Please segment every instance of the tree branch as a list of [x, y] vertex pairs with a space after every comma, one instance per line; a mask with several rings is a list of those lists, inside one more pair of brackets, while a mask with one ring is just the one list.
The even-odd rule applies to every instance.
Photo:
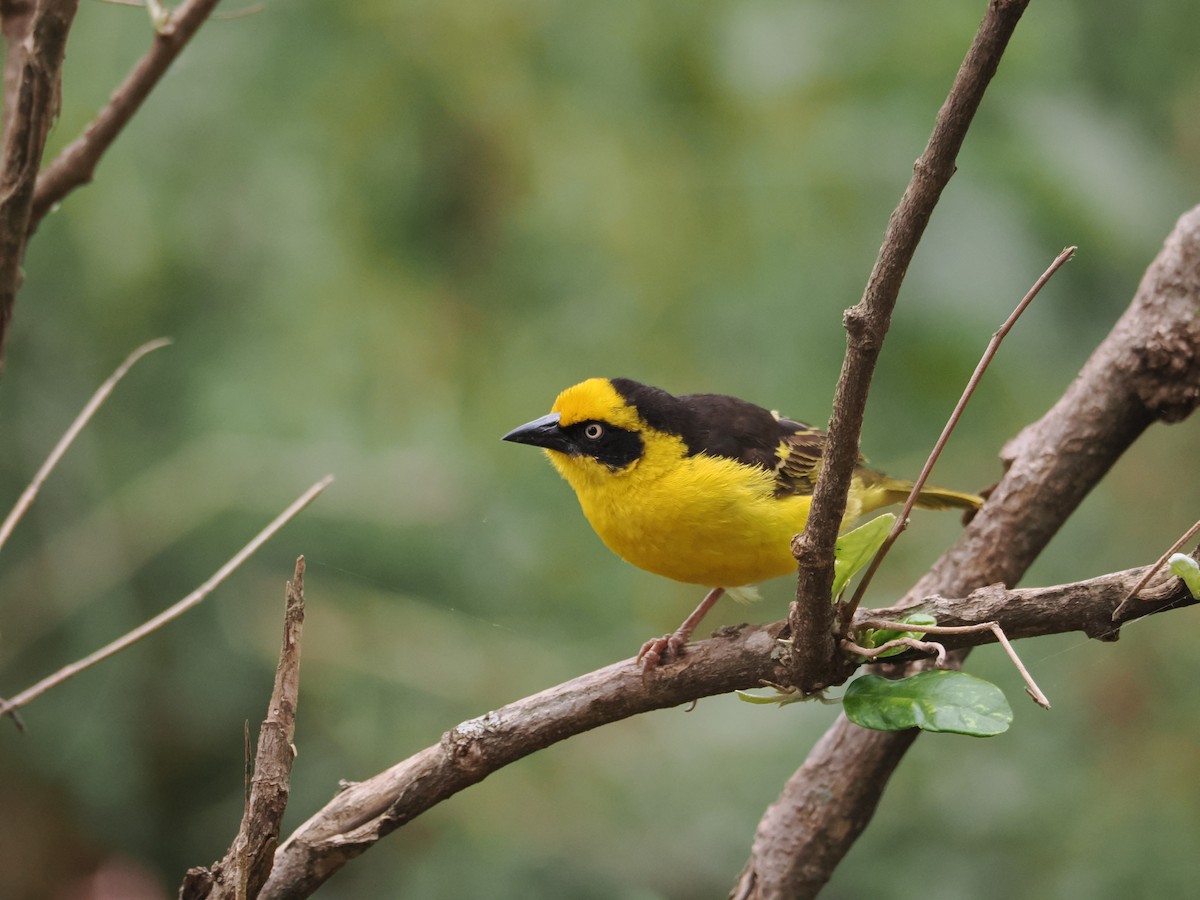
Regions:
[[[1016, 438], [1002, 452], [1009, 469], [984, 506], [957, 541], [910, 592], [901, 609], [934, 594], [961, 595], [993, 582], [1015, 583], [1088, 492], [1141, 433], [1155, 421], [1180, 421], [1200, 403], [1200, 206], [1182, 216], [1143, 279], [1130, 306], [1053, 408]], [[838, 759], [802, 768], [803, 778], [793, 778], [767, 813], [773, 829], [760, 829], [738, 888], [741, 897], [808, 896], [822, 885], [868, 822], [900, 754], [912, 743], [912, 735], [897, 733], [880, 739], [839, 718], [823, 746], [838, 746]], [[870, 786], [847, 796], [854, 805], [839, 809], [822, 803], [821, 827], [811, 828], [814, 797], [845, 795], [845, 783]], [[1090, 619], [1084, 632], [1114, 639], [1113, 624]], [[1026, 634], [1021, 625], [1002, 625], [1011, 637]], [[1128, 612], [1145, 613], [1140, 603]]]
[[643, 684], [641, 668], [632, 657], [458, 725], [443, 735], [441, 741], [366, 781], [356, 783], [342, 791], [280, 846], [271, 876], [261, 896], [273, 899], [307, 897], [347, 862], [370, 848], [381, 838], [433, 806], [506, 765], [568, 737], [639, 713], [690, 703], [697, 698], [757, 687], [780, 677], [777, 636], [783, 623], [737, 630], [728, 638], [689, 644], [688, 655]]
[[146, 343], [135, 349], [101, 385], [58, 441], [43, 464], [0, 525], [0, 550], [6, 544], [14, 529], [36, 498], [43, 484], [82, 430], [132, 366], [148, 353], [170, 344], [170, 339], [160, 338]]
[[252, 782], [239, 832], [224, 858], [209, 869], [201, 867], [189, 870], [180, 889], [180, 900], [201, 900], [205, 898], [255, 899], [270, 873], [290, 789], [290, 776], [295, 754], [293, 743], [299, 691], [299, 665], [304, 612], [303, 580], [305, 561], [301, 556], [296, 563], [293, 580], [287, 584], [284, 635], [267, 717], [260, 728]]
[[[646, 684], [634, 659], [617, 663], [463, 723], [443, 735], [441, 741], [378, 775], [346, 788], [292, 834], [278, 849], [273, 871], [260, 897], [281, 900], [308, 897], [341, 867], [393, 831], [449, 797], [524, 756], [582, 732], [641, 713], [776, 681], [784, 671], [777, 638], [786, 623], [725, 630], [716, 638], [691, 644], [687, 655]], [[1008, 634], [1022, 637], [1076, 631], [1101, 637], [1115, 607], [1146, 570], [1138, 568], [1078, 583], [1012, 592], [995, 585], [960, 599], [928, 597], [920, 605], [948, 625], [997, 620]], [[827, 768], [837, 772], [843, 752], [855, 752], [890, 771], [913, 736], [868, 732], [846, 723], [851, 732], [829, 734], [793, 780], [816, 804], [796, 805], [813, 822], [822, 822], [838, 809], [829, 797], [843, 797], [858, 816], [868, 815], [878, 797], [873, 787], [838, 779], [833, 794], [812, 794], [824, 788], [811, 782], [812, 773]], [[1163, 576], [1152, 587], [1149, 600], [1131, 609], [1127, 620], [1196, 603], [1178, 578]], [[939, 637], [947, 646], [964, 647], [996, 641], [991, 631]], [[897, 615], [912, 608], [904, 605], [893, 609], [861, 610], [858, 621]], [[796, 834], [771, 824], [759, 827], [775, 834]], [[814, 869], [813, 878], [825, 870], [824, 863]]]
[[4, 13], [13, 12], [15, 19], [10, 22], [6, 14], [3, 32], [8, 42], [5, 65], [5, 123], [3, 154], [0, 160], [0, 354], [1, 358], [16, 296], [23, 278], [21, 266], [25, 250], [36, 179], [49, 129], [59, 111], [62, 67], [68, 33], [77, 10], [78, 0], [40, 0], [27, 21], [28, 7], [18, 3], [3, 7]]
[[11, 714], [51, 689], [145, 638], [199, 604], [221, 584], [247, 559], [314, 500], [333, 480], [333, 476], [326, 476], [303, 493], [201, 585], [170, 607], [103, 647], [55, 672], [8, 700], [0, 697], [0, 716]]
[[806, 528], [792, 546], [798, 562], [796, 599], [789, 614], [794, 642], [792, 683], [807, 693], [838, 681], [845, 674], [833, 635], [835, 611], [829, 602], [833, 576], [833, 551], [846, 509], [846, 500], [853, 471], [859, 460], [859, 440], [868, 392], [877, 360], [905, 274], [942, 191], [955, 171], [957, 153], [1028, 0], [992, 0], [938, 116], [927, 147], [915, 164], [912, 179], [890, 219], [881, 248], [861, 301], [845, 313], [844, 322], [848, 335], [847, 349], [835, 394], [829, 434]]
[[156, 31], [151, 47], [111, 96], [109, 102], [86, 128], [83, 134], [68, 146], [46, 167], [37, 181], [28, 228], [31, 235], [48, 211], [74, 189], [91, 182], [100, 159], [166, 72], [168, 68], [216, 7], [220, 0], [185, 0]]
[[25, 57], [19, 50], [29, 33], [36, 5], [35, 0], [0, 0], [0, 28], [6, 47], [3, 87], [4, 91], [4, 103], [2, 125], [4, 135], [8, 132], [9, 122], [18, 92]]

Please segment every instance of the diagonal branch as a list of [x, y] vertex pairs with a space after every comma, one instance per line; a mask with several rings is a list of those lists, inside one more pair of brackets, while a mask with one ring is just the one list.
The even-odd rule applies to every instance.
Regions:
[[37, 181], [28, 228], [29, 233], [33, 232], [50, 209], [73, 190], [91, 181], [99, 161], [166, 72], [171, 64], [215, 9], [220, 0], [185, 0], [156, 30], [151, 47], [111, 96], [108, 103], [86, 128], [83, 134], [63, 150], [43, 171]]
[[62, 436], [4, 520], [0, 525], [0, 550], [6, 544], [13, 530], [36, 498], [43, 484], [82, 430], [132, 366], [148, 353], [170, 344], [170, 339], [161, 338], [146, 343], [135, 349], [101, 385]]
[[[1010, 443], [1002, 454], [1009, 467], [1001, 482], [959, 539], [909, 593], [908, 606], [932, 594], [962, 595], [991, 582], [1015, 583], [1091, 489], [1144, 430], [1155, 421], [1180, 421], [1200, 403], [1200, 206], [1182, 216], [1140, 284], [1134, 300], [1053, 408]], [[841, 718], [775, 803], [766, 812], [739, 887], [744, 896], [809, 896], [822, 886], [868, 822], [898, 758], [912, 742], [913, 735], [899, 732], [880, 739]], [[845, 794], [845, 782], [869, 788], [853, 793], [853, 803], [843, 809], [821, 804], [820, 827], [812, 828], [814, 798]], [[1108, 621], [1091, 619], [1086, 632], [1102, 639], [1116, 638], [1110, 611]], [[820, 755], [819, 748], [837, 746], [837, 758]], [[1109, 608], [1113, 611], [1133, 586], [1131, 582]], [[1002, 623], [1009, 636], [1020, 637], [1023, 631]], [[1125, 614], [1142, 614], [1147, 604], [1137, 604]]]
[[201, 585], [167, 609], [96, 651], [68, 665], [7, 700], [0, 698], [0, 716], [10, 714], [65, 681], [118, 653], [163, 627], [200, 603], [278, 531], [312, 502], [333, 480], [333, 476], [326, 476], [304, 492]]
[[868, 392], [877, 360], [905, 274], [938, 199], [955, 170], [957, 153], [1028, 0], [992, 0], [938, 116], [927, 147], [915, 164], [912, 179], [890, 219], [882, 245], [862, 299], [845, 313], [844, 322], [848, 334], [847, 349], [835, 395], [829, 435], [806, 529], [792, 544], [798, 561], [796, 600], [789, 614], [794, 640], [795, 685], [806, 693], [837, 681], [838, 657], [833, 634], [834, 610], [828, 601], [833, 579], [833, 551], [845, 510], [852, 474], [859, 459], [859, 440]]

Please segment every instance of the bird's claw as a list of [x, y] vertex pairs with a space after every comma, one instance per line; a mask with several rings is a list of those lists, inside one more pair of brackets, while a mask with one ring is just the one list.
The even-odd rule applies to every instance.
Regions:
[[641, 664], [643, 680], [662, 663], [666, 663], [683, 656], [686, 638], [676, 633], [670, 633], [657, 638], [651, 639], [644, 643], [635, 660], [635, 664]]

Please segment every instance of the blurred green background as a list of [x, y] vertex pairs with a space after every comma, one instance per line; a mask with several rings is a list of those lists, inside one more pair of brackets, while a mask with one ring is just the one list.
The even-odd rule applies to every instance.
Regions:
[[[545, 412], [559, 389], [593, 374], [628, 375], [678, 392], [719, 390], [824, 424], [844, 345], [840, 312], [859, 297], [883, 231], [982, 12], [983, 3], [803, 2], [295, 2], [208, 24], [101, 164], [95, 184], [73, 194], [32, 239], [0, 388], [0, 489], [14, 500], [84, 400], [135, 345], [164, 334], [176, 342], [138, 365], [66, 458], [0, 558], [0, 693], [8, 696], [161, 610], [195, 587], [310, 483], [332, 471], [335, 485], [201, 607], [144, 643], [33, 703], [24, 736], [0, 727], [0, 897], [83, 898], [97, 870], [129, 881], [112, 896], [173, 896], [185, 868], [221, 857], [241, 816], [243, 722], [262, 720], [276, 660], [285, 582], [299, 553], [309, 559], [303, 681], [288, 831], [328, 800], [340, 779], [361, 779], [434, 742], [455, 723], [632, 653], [642, 640], [677, 625], [698, 592], [635, 570], [607, 552], [585, 523], [568, 488], [535, 452], [498, 441], [505, 430]], [[1009, 338], [933, 480], [967, 490], [994, 482], [1000, 445], [1047, 409], [1122, 311], [1175, 219], [1200, 197], [1200, 5], [1035, 2], [1006, 56], [907, 281], [873, 389], [862, 445], [873, 463], [895, 475], [915, 474], [991, 333], [1063, 245], [1081, 247]], [[923, 737], [895, 776], [877, 817], [824, 896], [1119, 898], [1188, 893], [1200, 831], [1200, 721], [1193, 698], [1195, 609], [1131, 626], [1116, 646], [1072, 636], [1025, 642], [1022, 653], [1056, 707], [1042, 714], [994, 650], [977, 652], [970, 667], [1006, 688], [1018, 716], [1010, 733], [990, 741]], [[613, 725], [521, 761], [408, 825], [331, 880], [322, 897], [664, 898], [723, 897], [745, 859], [759, 815], [836, 713], [828, 707], [759, 708], [723, 697]], [[1025, 583], [1069, 581], [1150, 561], [1199, 515], [1198, 421], [1149, 432], [1053, 543]], [[56, 151], [80, 131], [151, 40], [143, 11], [85, 1], [70, 41]], [[876, 605], [892, 601], [958, 532], [956, 516], [921, 514], [871, 591]], [[707, 624], [782, 618], [792, 586], [781, 578], [749, 609], [727, 604]]]

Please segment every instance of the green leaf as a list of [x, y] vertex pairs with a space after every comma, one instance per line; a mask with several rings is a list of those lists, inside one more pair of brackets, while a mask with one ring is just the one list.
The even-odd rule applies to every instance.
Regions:
[[1012, 720], [1012, 711], [1002, 691], [990, 682], [957, 670], [929, 670], [901, 680], [891, 680], [875, 675], [864, 675], [850, 684], [843, 698], [844, 711], [849, 719], [862, 727], [886, 731], [893, 731], [916, 727], [926, 731], [956, 733], [982, 737], [992, 736], [1006, 731]]
[[1183, 580], [1193, 598], [1200, 599], [1200, 565], [1190, 556], [1180, 553], [1175, 553], [1169, 559], [1169, 568], [1172, 573]]
[[837, 540], [835, 547], [835, 572], [832, 592], [832, 596], [835, 600], [845, 588], [850, 579], [864, 566], [869, 562], [886, 538], [896, 519], [896, 515], [892, 513], [885, 513], [852, 530], [841, 535]]
[[[926, 633], [922, 630], [901, 631], [893, 629], [884, 629], [872, 630], [868, 629], [861, 636], [862, 645], [868, 648], [876, 648], [888, 642], [903, 637], [921, 640]], [[931, 626], [936, 625], [936, 618], [926, 613], [920, 612], [914, 612], [901, 617], [898, 621], [916, 626]], [[900, 646], [879, 654], [878, 658], [884, 658], [905, 652], [908, 648]]]

